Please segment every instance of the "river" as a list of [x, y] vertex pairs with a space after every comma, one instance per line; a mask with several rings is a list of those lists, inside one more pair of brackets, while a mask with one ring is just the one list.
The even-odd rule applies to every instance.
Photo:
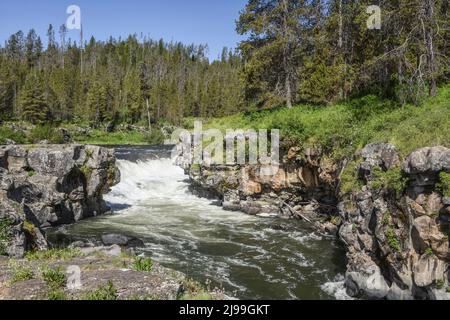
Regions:
[[115, 147], [122, 179], [105, 198], [115, 214], [90, 219], [68, 226], [60, 227], [57, 231], [73, 238], [99, 238], [102, 234], [119, 233], [135, 236], [145, 241], [145, 247], [138, 250], [164, 266], [180, 271], [201, 282], [211, 281], [212, 285], [223, 288], [228, 294], [240, 299], [347, 299], [343, 286], [344, 253], [333, 240], [325, 239], [313, 232], [307, 224], [301, 221], [269, 217], [250, 216], [239, 212], [227, 212], [210, 200], [199, 198], [189, 193], [187, 177], [182, 169], [173, 165], [169, 157], [169, 150], [164, 147]]

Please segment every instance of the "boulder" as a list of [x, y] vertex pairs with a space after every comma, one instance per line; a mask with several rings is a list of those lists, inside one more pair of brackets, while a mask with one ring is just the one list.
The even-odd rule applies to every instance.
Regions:
[[103, 195], [114, 185], [119, 182], [120, 178], [115, 162], [114, 151], [104, 148], [91, 146], [71, 145], [42, 145], [38, 146], [8, 146], [0, 148], [0, 217], [7, 217], [14, 221], [11, 234], [9, 256], [21, 256], [27, 250], [33, 249], [38, 250], [47, 248], [48, 244], [41, 228], [76, 222], [85, 218], [103, 214], [110, 210], [103, 199]]
[[358, 252], [352, 259], [354, 261], [346, 274], [346, 283], [347, 292], [350, 296], [357, 297], [364, 297], [376, 299], [382, 299], [386, 298], [390, 291], [390, 288], [381, 273], [381, 269], [366, 255]]
[[421, 256], [417, 262], [413, 264], [414, 280], [415, 284], [419, 287], [427, 287], [445, 279], [445, 273], [447, 266], [444, 261], [440, 260], [435, 256], [426, 254]]
[[123, 247], [144, 247], [144, 242], [141, 240], [135, 237], [119, 234], [106, 234], [101, 237], [102, 241], [103, 244], [107, 246], [116, 245]]
[[370, 179], [370, 175], [375, 167], [379, 167], [383, 170], [388, 170], [400, 164], [400, 159], [398, 153], [394, 145], [389, 144], [380, 143], [376, 144], [369, 144], [361, 151], [361, 155], [363, 159], [363, 161], [360, 165], [359, 169], [360, 175], [366, 178], [366, 179]]
[[437, 147], [432, 147], [422, 148], [415, 151], [410, 154], [406, 159], [403, 165], [404, 171], [408, 174], [418, 174], [434, 172], [434, 173], [438, 173], [442, 171], [450, 171], [450, 149], [443, 147], [439, 146]]
[[412, 240], [415, 247], [418, 252], [423, 253], [427, 250], [431, 249], [435, 255], [436, 255], [440, 258], [445, 259], [448, 257], [449, 248], [448, 239], [440, 230], [436, 221], [437, 220], [427, 216], [422, 216], [415, 219], [413, 225], [412, 236]]

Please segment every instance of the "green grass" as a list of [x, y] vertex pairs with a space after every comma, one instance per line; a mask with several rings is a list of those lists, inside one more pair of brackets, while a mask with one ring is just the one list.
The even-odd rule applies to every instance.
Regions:
[[13, 274], [9, 282], [9, 286], [15, 283], [29, 280], [34, 279], [35, 276], [33, 270], [29, 267], [24, 264], [20, 263], [14, 263], [11, 265]]
[[54, 144], [59, 144], [63, 143], [63, 138], [62, 134], [58, 131], [58, 129], [50, 125], [39, 125], [34, 128], [30, 131], [29, 139], [31, 143], [39, 143], [40, 141], [47, 140], [49, 143]]
[[[324, 106], [299, 105], [291, 109], [283, 108], [247, 113], [240, 113], [227, 117], [203, 120], [203, 129], [216, 128], [224, 131], [228, 129], [280, 129], [282, 138], [304, 146], [320, 146], [336, 159], [351, 155], [369, 143], [391, 143], [397, 146], [403, 157], [419, 147], [442, 145], [450, 148], [450, 84], [439, 89], [438, 97], [426, 99], [421, 106], [408, 105], [400, 106], [391, 101], [380, 99], [374, 96], [368, 96], [340, 104]], [[188, 127], [193, 127], [193, 118], [185, 120]]]
[[434, 252], [432, 248], [428, 248], [425, 250], [425, 254], [429, 256], [434, 256]]
[[68, 260], [77, 257], [81, 256], [83, 254], [77, 249], [68, 248], [65, 248], [61, 249], [52, 249], [44, 251], [33, 251], [26, 253], [26, 257], [29, 261], [40, 260]]
[[0, 145], [6, 144], [6, 139], [12, 140], [17, 143], [20, 144], [24, 144], [29, 143], [29, 141], [25, 134], [21, 132], [13, 130], [7, 127], [1, 126], [0, 127]]
[[105, 145], [156, 145], [164, 143], [164, 137], [159, 129], [154, 129], [151, 134], [135, 131], [119, 131], [108, 133], [106, 131], [98, 129], [93, 129], [89, 135], [76, 135], [72, 138], [78, 143], [84, 144]]
[[132, 266], [132, 268], [136, 271], [151, 272], [153, 268], [153, 262], [150, 258], [140, 257], [135, 257]]
[[115, 287], [114, 286], [112, 281], [110, 281], [105, 285], [101, 286], [97, 289], [90, 292], [85, 295], [83, 300], [117, 300], [118, 298], [117, 291]]

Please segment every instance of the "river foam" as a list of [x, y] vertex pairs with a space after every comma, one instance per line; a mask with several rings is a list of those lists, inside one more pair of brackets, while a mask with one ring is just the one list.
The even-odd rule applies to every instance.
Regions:
[[121, 233], [133, 235], [142, 239], [146, 245], [142, 252], [152, 257], [155, 261], [182, 272], [200, 281], [211, 280], [214, 286], [223, 287], [231, 294], [239, 298], [254, 299], [332, 299], [337, 297], [327, 284], [329, 279], [333, 279], [343, 270], [337, 261], [340, 254], [330, 241], [317, 237], [304, 223], [294, 220], [284, 220], [274, 217], [256, 217], [237, 212], [229, 212], [213, 204], [210, 200], [199, 198], [190, 193], [187, 177], [182, 169], [174, 165], [171, 160], [152, 151], [146, 151], [146, 157], [136, 157], [136, 150], [125, 150], [119, 152], [121, 159], [117, 162], [123, 180], [104, 197], [114, 211], [114, 215], [97, 218], [68, 227], [67, 232], [75, 235], [98, 236], [105, 233]]

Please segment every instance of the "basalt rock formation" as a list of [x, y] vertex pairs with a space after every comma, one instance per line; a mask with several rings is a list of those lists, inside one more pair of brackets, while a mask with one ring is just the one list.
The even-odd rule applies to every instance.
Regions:
[[[418, 149], [401, 162], [395, 148], [390, 145], [369, 145], [362, 151], [362, 162], [356, 168], [363, 183], [362, 188], [343, 198], [339, 206], [341, 218], [343, 222], [339, 232], [339, 237], [348, 250], [348, 268], [346, 276], [347, 292], [358, 297], [397, 299], [450, 299], [448, 291], [449, 275], [448, 271], [449, 261], [449, 202], [438, 188], [440, 172], [450, 172], [450, 150], [442, 147]], [[399, 176], [393, 179], [392, 172], [400, 172]], [[398, 185], [398, 179], [403, 181]]]
[[93, 146], [69, 145], [55, 145], [23, 146], [13, 145], [11, 146], [0, 146], [0, 213], [1, 229], [0, 246], [1, 252], [13, 257], [21, 257], [27, 250], [39, 250], [46, 249], [49, 245], [41, 228], [72, 223], [90, 217], [103, 214], [110, 210], [103, 199], [103, 194], [120, 181], [120, 174], [115, 165], [114, 150]]
[[[317, 149], [291, 148], [283, 158], [278, 171], [273, 175], [264, 175], [265, 168], [259, 165], [217, 165], [207, 166], [191, 165], [183, 158], [178, 158], [178, 164], [184, 167], [191, 180], [192, 190], [199, 195], [219, 199], [224, 209], [242, 211], [249, 214], [271, 214], [291, 218], [301, 218], [310, 222], [319, 232], [335, 235], [347, 250], [346, 288], [349, 295], [360, 298], [379, 299], [450, 299], [449, 286], [449, 248], [450, 198], [444, 196], [439, 186], [441, 172], [450, 172], [450, 150], [442, 147], [418, 149], [402, 161], [394, 145], [385, 144], [373, 144], [365, 147], [350, 161], [334, 161]], [[351, 191], [342, 192], [343, 172], [350, 172], [355, 177], [354, 186]]]

